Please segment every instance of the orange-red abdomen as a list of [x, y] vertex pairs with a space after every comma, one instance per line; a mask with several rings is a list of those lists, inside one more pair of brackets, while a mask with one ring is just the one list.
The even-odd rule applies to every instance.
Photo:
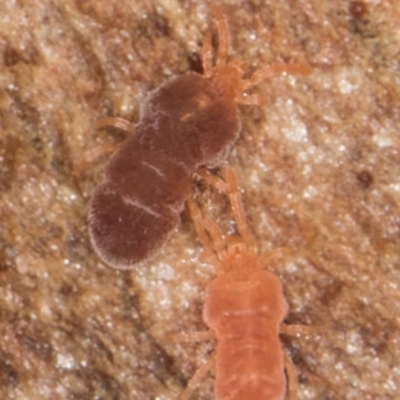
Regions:
[[288, 308], [282, 292], [282, 287], [277, 277], [267, 271], [258, 269], [248, 272], [248, 276], [244, 280], [242, 274], [239, 279], [235, 272], [219, 275], [207, 286], [205, 306], [203, 315], [205, 323], [215, 332], [218, 340], [216, 355], [216, 376], [215, 391], [217, 400], [283, 400], [286, 392], [286, 382], [284, 372], [284, 359], [279, 336], [280, 326], [287, 313]]

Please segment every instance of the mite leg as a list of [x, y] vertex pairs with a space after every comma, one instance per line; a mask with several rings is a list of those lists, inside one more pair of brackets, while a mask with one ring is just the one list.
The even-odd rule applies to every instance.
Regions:
[[228, 24], [224, 13], [221, 7], [216, 5], [211, 5], [210, 7], [212, 15], [216, 20], [218, 35], [219, 44], [218, 45], [218, 51], [216, 63], [216, 66], [226, 65], [227, 63], [228, 54], [230, 46], [230, 38]]
[[101, 118], [96, 122], [95, 127], [97, 129], [101, 129], [105, 128], [112, 127], [128, 132], [128, 133], [133, 132], [134, 128], [134, 124], [133, 124], [129, 121], [119, 117], [104, 117], [106, 118]]
[[255, 86], [263, 80], [277, 74], [284, 73], [288, 73], [306, 75], [310, 74], [312, 72], [312, 68], [309, 65], [292, 63], [293, 64], [282, 64], [268, 65], [261, 68], [255, 71], [250, 78], [250, 79], [242, 81], [242, 90], [244, 91], [250, 88]]
[[201, 212], [199, 208], [193, 200], [189, 199], [187, 202], [187, 204], [191, 218], [194, 223], [196, 232], [204, 248], [212, 249], [212, 243], [208, 235], [207, 236], [207, 231], [204, 225], [204, 219]]
[[215, 257], [214, 250], [217, 254], [221, 253], [225, 245], [222, 233], [218, 226], [208, 217], [203, 216], [199, 208], [193, 200], [189, 199], [187, 202], [187, 204], [190, 214], [195, 226], [196, 231], [205, 251], [204, 256], [208, 261], [218, 269], [220, 268], [220, 263], [216, 256]]
[[286, 352], [284, 352], [285, 367], [287, 376], [288, 384], [288, 399], [291, 400], [297, 400], [298, 382], [298, 375], [295, 367], [289, 356], [288, 356]]
[[79, 176], [82, 172], [86, 171], [91, 164], [100, 157], [111, 154], [116, 151], [119, 146], [113, 143], [109, 143], [107, 144], [99, 145], [91, 149], [84, 152], [83, 159], [80, 163], [74, 166], [74, 175]]
[[179, 400], [188, 400], [193, 393], [195, 389], [198, 384], [212, 368], [215, 361], [215, 352], [203, 366], [199, 367], [193, 376], [189, 381], [186, 388], [183, 392], [179, 398]]
[[196, 173], [196, 175], [199, 175], [201, 179], [202, 179], [210, 186], [216, 189], [217, 191], [222, 193], [228, 195], [228, 186], [226, 182], [225, 181], [214, 174], [210, 172], [205, 168], [200, 168]]
[[261, 258], [261, 263], [266, 266], [270, 264], [274, 259], [280, 258], [287, 255], [291, 253], [291, 249], [287, 247], [282, 247], [272, 250], [265, 255], [264, 254]]
[[[297, 371], [290, 358], [286, 352], [284, 352], [285, 367], [288, 380], [288, 400], [297, 400], [298, 382]], [[318, 334], [318, 330], [315, 326], [297, 325], [290, 325], [282, 324], [280, 328], [280, 334], [288, 335], [291, 336], [310, 335]]]
[[[93, 163], [96, 159], [100, 157], [113, 152], [120, 146], [112, 143], [107, 144], [99, 145], [89, 150], [84, 152], [84, 161], [77, 165], [74, 169], [74, 174], [79, 175], [88, 168], [89, 165]], [[134, 128], [134, 124], [122, 118], [118, 117], [106, 117], [104, 118], [100, 118], [95, 124], [95, 129], [102, 129], [110, 127], [119, 129], [128, 133], [133, 132]]]
[[243, 93], [237, 100], [238, 103], [245, 105], [257, 105], [257, 106], [261, 105], [262, 101], [261, 99], [260, 101], [260, 95], [255, 93], [251, 94]]
[[302, 325], [290, 325], [282, 324], [280, 328], [280, 334], [296, 337], [303, 336], [315, 335], [319, 334], [319, 330], [318, 328], [314, 326]]
[[[96, 120], [95, 127], [97, 130], [107, 128], [116, 128], [129, 133], [133, 132], [134, 128], [134, 124], [122, 118], [118, 117], [106, 117]], [[88, 152], [87, 153], [91, 161], [93, 161], [98, 157], [108, 152], [113, 152], [118, 146], [114, 144], [107, 144], [101, 145], [96, 147]]]
[[255, 249], [255, 240], [247, 224], [243, 205], [240, 192], [235, 175], [232, 169], [226, 167], [225, 169], [226, 182], [220, 178], [203, 169], [199, 170], [198, 173], [208, 184], [229, 197], [232, 209], [232, 212], [238, 228], [238, 230], [246, 245]]
[[238, 230], [244, 241], [247, 246], [254, 249], [255, 247], [255, 240], [248, 226], [241, 197], [240, 190], [237, 183], [236, 177], [232, 169], [226, 167], [226, 181], [228, 185], [228, 192], [232, 208], [232, 212], [234, 217], [237, 224]]
[[210, 32], [207, 32], [205, 36], [203, 41], [201, 54], [202, 56], [202, 62], [204, 73], [204, 75], [208, 77], [211, 75], [212, 65], [212, 51], [211, 40], [211, 36]]
[[206, 330], [208, 331], [203, 331], [184, 333], [171, 334], [167, 336], [171, 341], [176, 343], [187, 342], [191, 342], [208, 341], [212, 340], [216, 338], [214, 331], [210, 330]]

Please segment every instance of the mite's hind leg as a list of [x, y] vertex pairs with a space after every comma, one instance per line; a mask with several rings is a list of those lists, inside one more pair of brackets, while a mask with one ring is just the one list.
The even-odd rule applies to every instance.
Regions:
[[[298, 375], [295, 367], [288, 354], [284, 350], [284, 356], [285, 366], [288, 384], [288, 393], [287, 400], [297, 400], [298, 384]], [[281, 324], [280, 330], [280, 334], [297, 337], [301, 335], [311, 335], [318, 334], [318, 330], [315, 326], [299, 325], [291, 325]]]
[[199, 367], [195, 373], [189, 381], [186, 388], [183, 392], [179, 398], [179, 400], [189, 400], [190, 397], [193, 393], [195, 389], [198, 384], [212, 368], [215, 361], [215, 353], [210, 356], [210, 357], [207, 361], [203, 366]]
[[298, 375], [295, 366], [286, 352], [284, 352], [285, 370], [286, 370], [288, 391], [288, 397], [287, 395], [288, 400], [297, 400], [298, 398], [297, 394], [298, 390]]
[[83, 160], [74, 166], [74, 175], [79, 176], [88, 169], [90, 165], [94, 162], [100, 157], [111, 154], [111, 153], [115, 152], [119, 145], [112, 143], [105, 144], [99, 145], [89, 150], [86, 150], [83, 155]]
[[[106, 144], [98, 145], [84, 152], [83, 161], [74, 167], [74, 174], [79, 176], [85, 170], [98, 158], [115, 152], [119, 145], [112, 143], [108, 143]], [[134, 125], [129, 121], [119, 117], [104, 117], [106, 118], [101, 118], [95, 123], [95, 127], [97, 130], [107, 128], [116, 128], [128, 133], [132, 133], [134, 129]]]
[[281, 324], [280, 330], [280, 334], [281, 334], [294, 337], [304, 336], [315, 335], [319, 334], [320, 332], [319, 328], [315, 326], [303, 325], [299, 325], [295, 324], [291, 325]]

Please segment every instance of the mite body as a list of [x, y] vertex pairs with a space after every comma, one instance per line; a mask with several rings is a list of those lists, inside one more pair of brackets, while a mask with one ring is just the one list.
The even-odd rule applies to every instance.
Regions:
[[[284, 400], [286, 393], [285, 363], [290, 378], [296, 375], [292, 365], [285, 362], [285, 357], [279, 338], [283, 321], [287, 315], [288, 307], [283, 295], [281, 283], [275, 275], [263, 269], [271, 258], [283, 252], [280, 248], [267, 257], [257, 256], [253, 238], [247, 226], [241, 201], [235, 178], [231, 170], [227, 170], [227, 190], [231, 199], [232, 208], [241, 240], [232, 237], [227, 242], [218, 227], [208, 215], [203, 216], [199, 208], [191, 199], [188, 205], [200, 239], [205, 247], [207, 257], [216, 268], [218, 275], [207, 287], [203, 315], [204, 322], [215, 334], [218, 341], [215, 356], [215, 395], [217, 400]], [[182, 395], [180, 400], [188, 400], [193, 390], [193, 383], [189, 382], [188, 387]], [[191, 381], [199, 382], [199, 377], [195, 375]], [[206, 372], [200, 369], [202, 375]]]
[[92, 242], [99, 255], [112, 266], [119, 268], [127, 268], [146, 258], [165, 241], [179, 221], [179, 216], [191, 189], [191, 176], [202, 164], [210, 167], [218, 165], [227, 155], [239, 133], [240, 124], [237, 108], [233, 100], [229, 101], [218, 93], [207, 78], [193, 73], [172, 80], [163, 85], [149, 96], [143, 107], [141, 119], [132, 136], [125, 141], [106, 167], [105, 180], [96, 190], [92, 198], [89, 222]]
[[279, 336], [281, 324], [286, 316], [288, 307], [282, 293], [282, 287], [277, 277], [265, 270], [261, 270], [262, 266], [253, 254], [241, 250], [236, 253], [230, 255], [223, 262], [229, 262], [229, 266], [233, 271], [220, 275], [209, 284], [206, 293], [206, 300], [203, 314], [205, 323], [215, 332], [218, 342], [216, 353], [216, 373], [215, 392], [217, 400], [244, 400], [255, 399], [282, 400], [285, 394], [286, 384], [284, 373], [284, 359]]
[[226, 19], [219, 8], [213, 7], [220, 39], [216, 64], [212, 66], [211, 36], [207, 35], [203, 44], [202, 52], [204, 75], [193, 73], [171, 79], [149, 95], [141, 110], [141, 117], [132, 134], [111, 159], [105, 170], [105, 180], [95, 191], [91, 201], [89, 215], [89, 228], [92, 244], [98, 255], [112, 267], [128, 270], [149, 257], [163, 244], [179, 221], [179, 216], [190, 193], [191, 176], [200, 166], [217, 167], [228, 155], [239, 134], [241, 126], [237, 103], [259, 104], [255, 95], [244, 97], [244, 92], [272, 74], [286, 71], [306, 74], [310, 72], [310, 67], [294, 64], [284, 64], [265, 67], [255, 72], [249, 80], [242, 79], [243, 72], [237, 64], [227, 62], [229, 35]]

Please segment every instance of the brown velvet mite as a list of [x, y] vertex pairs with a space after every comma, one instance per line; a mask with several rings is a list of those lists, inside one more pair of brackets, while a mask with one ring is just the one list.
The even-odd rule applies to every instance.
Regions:
[[[310, 73], [310, 67], [294, 64], [286, 64], [267, 66], [255, 72], [250, 79], [242, 79], [243, 72], [237, 64], [227, 62], [229, 35], [226, 19], [219, 7], [213, 7], [219, 33], [219, 47], [215, 67], [212, 63], [211, 36], [207, 34], [202, 49], [204, 75], [191, 73], [171, 79], [149, 94], [141, 109], [141, 117], [132, 134], [121, 146], [106, 166], [105, 179], [96, 189], [91, 200], [89, 215], [89, 228], [92, 244], [100, 258], [114, 268], [129, 269], [154, 254], [166, 240], [179, 222], [179, 216], [190, 194], [191, 176], [200, 167], [216, 167], [226, 159], [239, 134], [241, 126], [237, 103], [258, 104], [257, 96], [244, 96], [244, 92], [270, 75], [286, 71], [304, 74]], [[121, 123], [115, 120], [114, 126]]]

